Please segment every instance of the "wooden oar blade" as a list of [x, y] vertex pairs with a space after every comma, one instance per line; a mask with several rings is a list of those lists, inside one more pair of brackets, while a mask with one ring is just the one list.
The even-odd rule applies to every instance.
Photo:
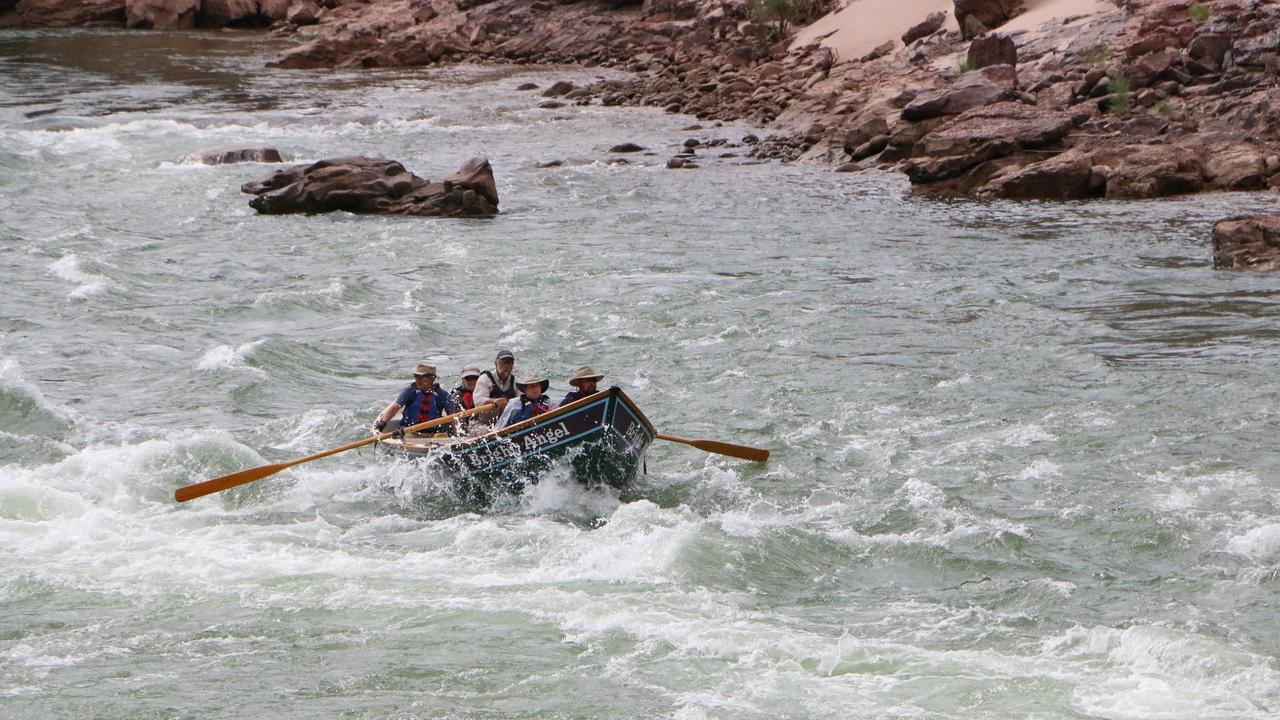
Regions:
[[707, 439], [697, 439], [690, 442], [693, 446], [705, 451], [752, 461], [762, 462], [767, 461], [770, 454], [767, 449], [756, 448]]
[[184, 502], [264, 478], [276, 473], [290, 465], [286, 464], [271, 464], [252, 468], [176, 489], [174, 495], [176, 502]]

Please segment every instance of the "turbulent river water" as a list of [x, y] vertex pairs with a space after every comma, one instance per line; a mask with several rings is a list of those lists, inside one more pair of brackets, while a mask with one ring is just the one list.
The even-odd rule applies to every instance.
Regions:
[[[1275, 194], [1212, 195], [1156, 202], [984, 203], [914, 199], [899, 175], [838, 175], [825, 166], [748, 164], [733, 146], [704, 151], [701, 170], [664, 169], [685, 137], [739, 141], [752, 127], [706, 127], [650, 108], [535, 107], [540, 98], [516, 85], [596, 78], [595, 70], [459, 66], [406, 71], [312, 72], [265, 69], [278, 46], [254, 33], [0, 32], [0, 684], [0, 716], [16, 718], [1039, 718], [1273, 718], [1280, 714], [1280, 415], [1280, 280], [1212, 270], [1208, 237], [1214, 219], [1277, 206]], [[226, 493], [176, 505], [175, 487], [358, 440], [419, 361], [436, 362], [451, 383], [464, 362], [489, 363], [500, 346], [515, 350], [519, 370], [549, 372], [557, 398], [577, 365], [592, 364], [632, 395], [662, 433], [770, 448], [765, 466], [658, 442], [638, 483], [621, 496], [583, 488], [555, 472], [527, 494], [482, 512], [458, 503], [444, 479], [362, 449], [314, 462]], [[493, 220], [257, 215], [238, 188], [272, 165], [198, 165], [187, 154], [223, 145], [270, 145], [294, 162], [357, 154], [385, 156], [437, 180], [478, 154], [492, 160], [503, 209]], [[611, 165], [609, 147], [627, 140], [652, 150]]]

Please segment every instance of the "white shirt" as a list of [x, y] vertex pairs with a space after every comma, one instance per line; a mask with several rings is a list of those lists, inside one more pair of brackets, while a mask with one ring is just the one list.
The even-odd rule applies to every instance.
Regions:
[[[489, 375], [482, 373], [478, 379], [473, 394], [473, 402], [476, 407], [480, 406], [491, 400], [490, 393], [494, 386], [494, 381], [490, 379]], [[508, 378], [508, 382], [497, 386], [503, 390], [514, 389], [514, 372]], [[497, 370], [490, 370], [490, 373], [497, 377]]]

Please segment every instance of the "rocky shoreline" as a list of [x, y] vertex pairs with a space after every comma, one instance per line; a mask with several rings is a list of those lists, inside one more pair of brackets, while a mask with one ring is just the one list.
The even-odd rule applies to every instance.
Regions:
[[[816, 0], [805, 6], [818, 21], [793, 34], [743, 0], [120, 0], [0, 0], [0, 25], [102, 25], [159, 28], [271, 25], [274, 32], [299, 42], [272, 64], [292, 68], [404, 67], [453, 62], [577, 64], [630, 70], [630, 79], [542, 89], [539, 104], [552, 109], [565, 103], [656, 106], [706, 121], [744, 120], [768, 129], [749, 151], [757, 158], [831, 163], [843, 172], [886, 168], [906, 172], [915, 192], [929, 195], [1027, 199], [1148, 198], [1207, 191], [1280, 189], [1280, 4], [1270, 0], [1115, 0], [1080, 0], [1084, 11], [1070, 16], [1073, 0], [921, 0], [896, 12], [936, 8], [923, 16], [869, 24], [856, 14], [869, 0], [853, 0], [842, 8]], [[841, 58], [841, 33], [857, 32], [865, 54]]]

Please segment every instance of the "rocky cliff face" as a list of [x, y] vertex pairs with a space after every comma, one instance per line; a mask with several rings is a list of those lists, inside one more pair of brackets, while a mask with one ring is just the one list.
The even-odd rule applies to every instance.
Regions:
[[747, 119], [774, 131], [753, 150], [758, 157], [832, 162], [847, 170], [890, 168], [906, 171], [918, 193], [1048, 199], [1148, 197], [1209, 190], [1261, 189], [1280, 185], [1280, 3], [1270, 0], [1127, 0], [1120, 6], [1094, 2], [1088, 15], [1057, 17], [1046, 11], [1052, 0], [1033, 0], [1030, 12], [1010, 0], [940, 0], [941, 10], [902, 22], [907, 31], [863, 27], [875, 48], [857, 57], [841, 57], [831, 42], [789, 43], [773, 22], [753, 16], [745, 0], [326, 0], [45, 0], [19, 0], [6, 22], [103, 22], [119, 16], [140, 27], [199, 26], [276, 19], [278, 31], [301, 40], [275, 63], [285, 67], [376, 67], [466, 61], [605, 65], [634, 71], [633, 79], [568, 90], [555, 102], [653, 105], [707, 119]]

